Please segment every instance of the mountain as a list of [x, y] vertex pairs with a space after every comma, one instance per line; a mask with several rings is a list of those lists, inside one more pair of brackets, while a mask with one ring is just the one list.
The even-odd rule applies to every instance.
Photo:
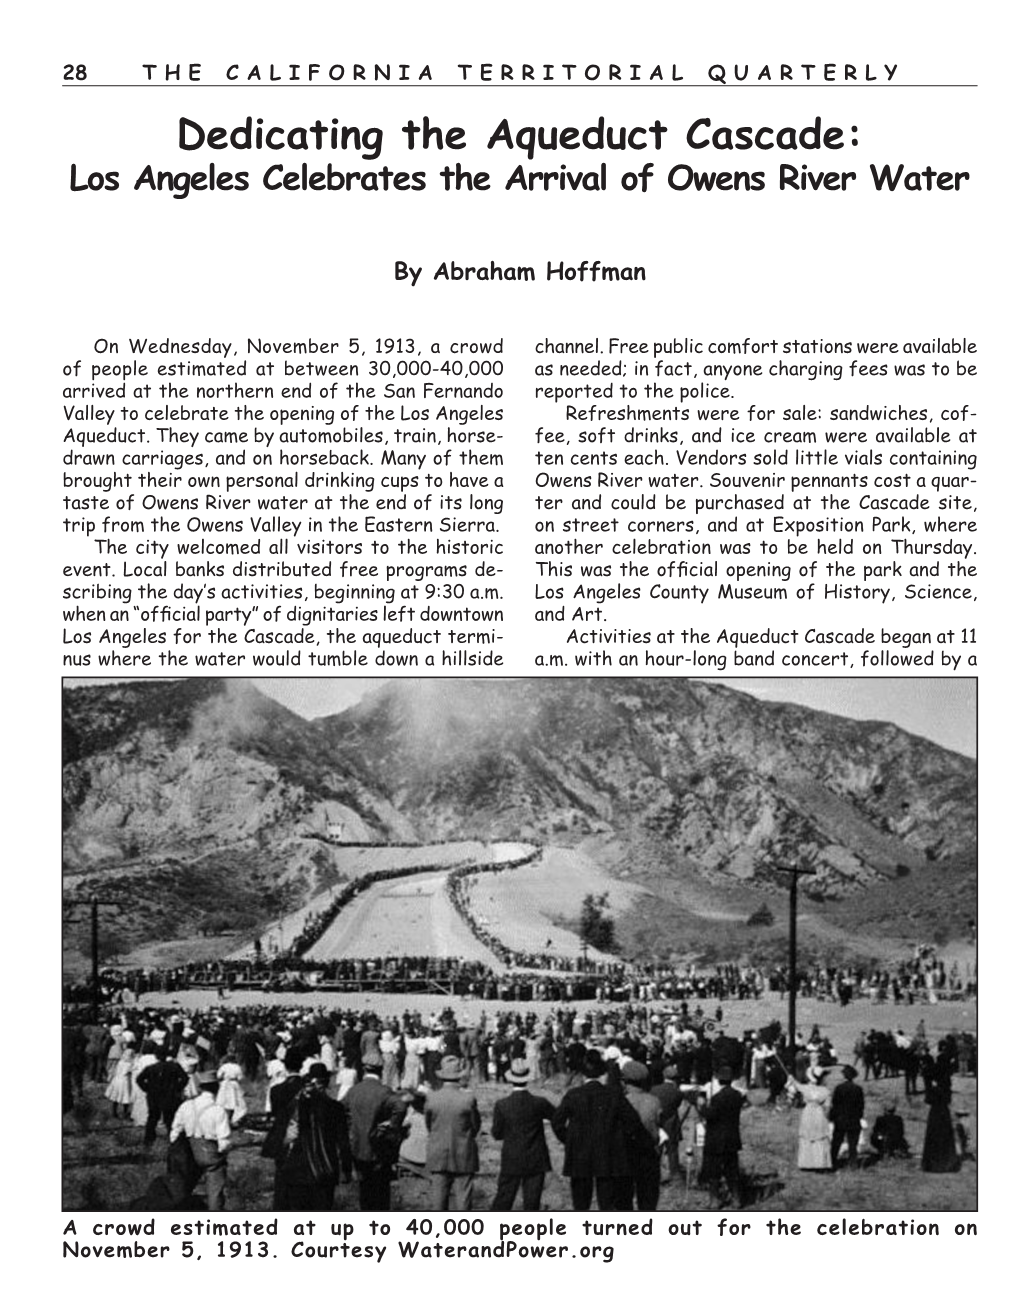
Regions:
[[335, 878], [330, 845], [321, 841], [329, 821], [342, 822], [350, 839], [369, 842], [414, 838], [414, 832], [383, 795], [370, 790], [316, 728], [240, 680], [190, 679], [76, 687], [65, 690], [63, 724], [64, 869], [66, 882], [78, 892], [120, 898], [129, 910], [120, 919], [129, 941], [194, 932], [214, 922], [238, 928], [266, 920]]
[[192, 679], [67, 688], [64, 697], [65, 886], [77, 895], [99, 892], [123, 903], [117, 922], [128, 945], [197, 933], [214, 923], [232, 931], [264, 925], [338, 879], [337, 848], [324, 840], [328, 822], [342, 822], [347, 841], [423, 843], [462, 838], [533, 840], [565, 848], [580, 847], [608, 873], [645, 889], [624, 939], [648, 952], [695, 921], [744, 924], [748, 912], [784, 887], [783, 865], [811, 865], [815, 873], [801, 879], [807, 907], [840, 933], [858, 923], [873, 933], [958, 933], [973, 913], [976, 823], [976, 763], [888, 724], [855, 721], [788, 704], [762, 702], [729, 688], [688, 679], [392, 680], [338, 715], [306, 722], [242, 680]]
[[775, 866], [810, 860], [817, 872], [807, 886], [815, 896], [840, 895], [917, 866], [972, 853], [976, 831], [976, 770], [974, 762], [888, 724], [855, 721], [788, 704], [763, 702], [726, 687], [686, 680], [601, 678], [487, 681], [398, 681], [384, 686], [354, 707], [317, 723], [333, 748], [382, 790], [417, 829], [445, 839], [469, 833], [574, 842], [588, 836], [639, 836], [663, 841], [672, 858], [711, 876], [768, 885]]

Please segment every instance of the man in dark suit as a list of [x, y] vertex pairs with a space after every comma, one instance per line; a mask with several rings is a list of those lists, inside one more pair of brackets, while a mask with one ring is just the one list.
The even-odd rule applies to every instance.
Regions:
[[273, 1159], [277, 1165], [274, 1181], [273, 1207], [277, 1210], [285, 1210], [285, 1181], [280, 1169], [286, 1155], [286, 1135], [294, 1104], [302, 1088], [303, 1082], [299, 1072], [304, 1060], [299, 1049], [293, 1044], [288, 1049], [283, 1059], [287, 1074], [284, 1080], [269, 1090], [270, 1111], [272, 1118], [270, 1129], [262, 1145], [261, 1157]]
[[555, 1109], [548, 1100], [531, 1093], [526, 1087], [531, 1077], [530, 1067], [526, 1059], [515, 1059], [507, 1075], [507, 1080], [516, 1087], [510, 1095], [496, 1102], [493, 1110], [492, 1137], [502, 1142], [500, 1167], [496, 1193], [492, 1205], [492, 1211], [511, 1211], [520, 1187], [524, 1211], [539, 1211], [545, 1175], [552, 1168], [544, 1131], [544, 1122], [553, 1120]]
[[865, 1103], [863, 1090], [856, 1084], [857, 1070], [851, 1066], [843, 1066], [844, 1079], [833, 1091], [829, 1115], [832, 1124], [831, 1161], [833, 1169], [837, 1167], [840, 1149], [844, 1139], [847, 1143], [849, 1165], [856, 1168], [858, 1161], [858, 1148]]
[[660, 1125], [667, 1137], [665, 1152], [668, 1171], [667, 1180], [680, 1176], [679, 1145], [682, 1137], [681, 1126], [681, 1109], [684, 1103], [683, 1096], [679, 1088], [677, 1067], [670, 1065], [665, 1068], [662, 1083], [653, 1085], [651, 1091], [660, 1104]]
[[[344, 1101], [349, 1119], [350, 1146], [359, 1181], [359, 1207], [365, 1211], [390, 1211], [392, 1169], [398, 1153], [401, 1133], [406, 1114], [405, 1103], [381, 1082], [381, 1064], [373, 1058], [364, 1067], [363, 1079], [351, 1088]], [[377, 1134], [380, 1128], [385, 1128], [397, 1153], [386, 1152]]]
[[595, 1050], [588, 1050], [582, 1064], [584, 1083], [567, 1090], [552, 1119], [552, 1129], [565, 1147], [563, 1173], [570, 1178], [572, 1202], [575, 1211], [588, 1211], [594, 1191], [600, 1210], [629, 1210], [631, 1205], [632, 1179], [627, 1144], [628, 1137], [639, 1137], [644, 1134], [638, 1115], [625, 1099], [619, 1082], [609, 1085], [602, 1082], [607, 1068], [601, 1054]]
[[146, 1146], [155, 1142], [158, 1123], [161, 1118], [169, 1133], [176, 1112], [182, 1100], [184, 1089], [188, 1082], [188, 1077], [178, 1062], [168, 1060], [164, 1050], [158, 1049], [157, 1061], [141, 1071], [136, 1079], [139, 1087], [145, 1093], [147, 1101], [147, 1116], [143, 1141]]
[[705, 1124], [705, 1135], [702, 1157], [702, 1179], [708, 1186], [713, 1203], [722, 1206], [734, 1199], [740, 1200], [739, 1153], [742, 1147], [740, 1132], [740, 1116], [746, 1097], [732, 1087], [733, 1073], [730, 1067], [722, 1066], [715, 1075], [721, 1089], [703, 1106], [701, 1115]]

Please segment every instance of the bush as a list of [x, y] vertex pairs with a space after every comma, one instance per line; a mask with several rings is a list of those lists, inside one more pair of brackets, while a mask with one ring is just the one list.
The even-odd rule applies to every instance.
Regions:
[[773, 914], [764, 901], [758, 909], [751, 914], [747, 921], [747, 925], [751, 927], [767, 927], [773, 925], [775, 919]]

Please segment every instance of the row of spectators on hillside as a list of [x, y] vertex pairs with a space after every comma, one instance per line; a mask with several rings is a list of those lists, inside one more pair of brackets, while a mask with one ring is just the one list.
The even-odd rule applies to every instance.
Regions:
[[[326, 906], [318, 912], [307, 916], [301, 930], [289, 947], [290, 954], [300, 956], [308, 952], [341, 912], [357, 896], [375, 884], [416, 875], [433, 873], [447, 869], [447, 864], [431, 864], [377, 869], [353, 878], [341, 885]], [[481, 860], [464, 862], [453, 869], [455, 873], [462, 876], [483, 872], [495, 872], [517, 868], [535, 861], [542, 853], [539, 847], [529, 847], [521, 856], [498, 862]]]

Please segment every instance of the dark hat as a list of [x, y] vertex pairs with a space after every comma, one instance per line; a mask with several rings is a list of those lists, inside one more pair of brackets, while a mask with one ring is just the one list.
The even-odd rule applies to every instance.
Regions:
[[218, 1086], [218, 1080], [217, 1073], [213, 1070], [195, 1072], [195, 1079], [199, 1087], [204, 1088]]
[[731, 1083], [733, 1079], [733, 1069], [727, 1065], [719, 1067], [717, 1074], [717, 1078], [720, 1083]]
[[620, 1073], [623, 1080], [627, 1083], [637, 1085], [644, 1083], [647, 1079], [648, 1075], [647, 1069], [642, 1063], [631, 1060], [626, 1062], [622, 1065]]
[[306, 1080], [319, 1080], [328, 1084], [329, 1074], [327, 1067], [321, 1062], [311, 1063], [306, 1074]]
[[596, 1049], [587, 1049], [582, 1062], [582, 1072], [585, 1078], [592, 1079], [601, 1077], [605, 1072], [605, 1062], [601, 1054]]
[[459, 1081], [464, 1073], [460, 1060], [455, 1055], [451, 1054], [443, 1057], [437, 1074], [441, 1081]]
[[842, 1069], [842, 1074], [846, 1080], [851, 1081], [857, 1078], [858, 1074], [857, 1069], [849, 1065], [845, 1065]]
[[515, 1084], [525, 1085], [530, 1081], [531, 1075], [531, 1071], [530, 1066], [526, 1060], [522, 1058], [516, 1058], [513, 1061], [506, 1077], [509, 1082]]

